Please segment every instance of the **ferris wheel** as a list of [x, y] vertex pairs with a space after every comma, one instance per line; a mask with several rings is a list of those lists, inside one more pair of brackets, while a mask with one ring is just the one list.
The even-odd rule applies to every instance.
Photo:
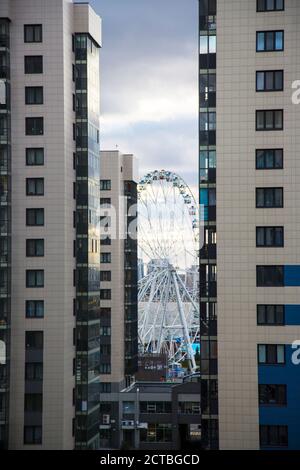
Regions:
[[191, 190], [181, 177], [173, 172], [162, 170], [156, 170], [144, 176], [138, 186], [138, 235], [139, 257], [139, 336], [140, 350], [145, 353], [163, 353], [167, 355], [170, 366], [186, 363], [191, 371], [196, 371], [195, 351], [199, 342], [199, 274], [198, 261], [199, 239], [199, 215], [197, 205]]

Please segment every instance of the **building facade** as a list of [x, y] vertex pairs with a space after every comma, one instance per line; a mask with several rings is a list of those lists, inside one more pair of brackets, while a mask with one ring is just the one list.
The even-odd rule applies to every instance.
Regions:
[[[100, 370], [101, 386], [100, 401], [104, 400], [102, 395], [111, 393], [112, 397], [131, 384], [138, 367], [137, 288], [137, 275], [138, 269], [136, 232], [137, 200], [137, 183], [138, 179], [136, 158], [132, 155], [125, 155], [117, 151], [100, 151], [100, 165], [101, 179], [100, 184], [101, 252], [100, 329]], [[100, 446], [108, 442], [115, 448], [119, 447], [119, 432], [112, 433], [111, 420], [117, 422], [118, 408], [112, 404], [112, 411], [109, 415], [109, 423], [100, 428]]]
[[4, 364], [0, 364], [0, 446], [14, 449], [56, 449], [95, 448], [99, 446], [100, 334], [100, 239], [96, 223], [96, 214], [99, 210], [99, 49], [101, 45], [101, 21], [88, 4], [74, 4], [69, 0], [2, 0], [0, 7], [0, 176], [1, 186], [0, 273], [1, 279], [0, 304], [0, 339], [5, 341], [7, 357]]
[[148, 382], [137, 381], [119, 393], [109, 394], [103, 394], [100, 407], [100, 428], [103, 434], [102, 449], [116, 449], [131, 450], [136, 449], [148, 451], [178, 450], [182, 449], [186, 451], [194, 449], [199, 450], [201, 438], [200, 393], [200, 382], [198, 374], [186, 378], [182, 383], [176, 384], [152, 381]]
[[216, 78], [216, 0], [200, 0], [199, 7], [199, 106], [200, 113], [199, 118], [199, 141], [200, 151], [199, 164], [200, 208], [201, 226], [204, 232], [203, 241], [200, 251], [200, 329], [201, 359], [200, 366], [201, 374], [202, 444], [205, 449], [218, 449], [218, 384], [217, 377], [218, 371], [217, 348], [217, 260], [216, 239], [217, 226], [216, 217]]
[[[298, 176], [299, 170], [299, 108], [294, 81], [299, 80], [300, 57], [297, 46], [300, 17], [300, 3], [296, 0], [224, 0], [210, 1], [200, 0], [200, 152], [202, 151], [201, 126], [206, 126], [208, 134], [212, 122], [216, 129], [215, 146], [217, 166], [216, 191], [216, 202], [218, 301], [217, 355], [218, 359], [218, 424], [220, 449], [300, 449], [300, 441], [297, 425], [300, 419], [298, 402], [300, 390], [299, 355], [296, 342], [300, 336], [300, 257], [298, 232], [299, 204]], [[202, 398], [202, 426], [205, 417], [205, 394]], [[208, 435], [205, 442], [212, 448], [212, 436]], [[216, 73], [212, 81], [201, 76]], [[210, 181], [201, 181], [200, 188], [207, 183], [209, 191]], [[206, 101], [209, 111], [202, 110]], [[210, 356], [217, 353], [214, 349], [209, 351]], [[217, 22], [210, 17], [216, 14]], [[209, 66], [203, 70], [204, 62]], [[203, 167], [200, 163], [200, 176]], [[202, 255], [201, 263], [206, 262]], [[208, 162], [208, 179], [210, 167]]]

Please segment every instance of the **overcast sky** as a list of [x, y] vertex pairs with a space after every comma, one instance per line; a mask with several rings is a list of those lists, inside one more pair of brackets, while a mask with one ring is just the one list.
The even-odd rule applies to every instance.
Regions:
[[101, 51], [101, 148], [106, 150], [118, 147], [121, 152], [134, 154], [139, 158], [140, 176], [153, 169], [165, 169], [177, 172], [194, 188], [197, 184], [197, 11], [197, 0], [89, 0], [103, 22], [103, 47]]

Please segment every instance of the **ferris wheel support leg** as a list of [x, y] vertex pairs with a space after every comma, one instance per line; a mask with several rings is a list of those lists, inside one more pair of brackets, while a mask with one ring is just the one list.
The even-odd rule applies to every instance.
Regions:
[[166, 313], [168, 300], [169, 299], [170, 283], [171, 285], [170, 273], [168, 272], [167, 288], [166, 291], [165, 295], [163, 299], [163, 313], [161, 323], [160, 332], [157, 344], [157, 351], [160, 352], [161, 350], [162, 342], [162, 338], [165, 320]]
[[196, 364], [191, 343], [185, 315], [181, 299], [180, 294], [178, 283], [178, 280], [175, 271], [173, 271], [172, 275], [176, 293], [176, 298], [183, 330], [184, 337], [187, 349], [187, 356], [190, 361], [191, 365], [191, 369], [193, 373], [196, 369]]

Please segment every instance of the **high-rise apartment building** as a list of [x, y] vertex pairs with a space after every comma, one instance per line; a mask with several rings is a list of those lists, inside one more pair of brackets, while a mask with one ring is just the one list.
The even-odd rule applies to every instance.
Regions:
[[[294, 342], [300, 339], [300, 256], [298, 226], [300, 199], [298, 176], [300, 172], [298, 153], [300, 143], [299, 104], [295, 94], [300, 68], [300, 55], [298, 51], [298, 35], [300, 23], [300, 5], [298, 0], [200, 0], [200, 201], [204, 206], [205, 244], [201, 252], [201, 316], [208, 322], [201, 327], [202, 353], [202, 429], [204, 445], [209, 448], [232, 449], [300, 449], [300, 439], [297, 427], [300, 417], [299, 399], [300, 391], [299, 347]], [[216, 292], [216, 274], [218, 287]]]
[[0, 366], [0, 446], [15, 449], [50, 449], [97, 448], [99, 444], [100, 335], [100, 239], [98, 226], [100, 169], [99, 162], [99, 51], [101, 44], [101, 20], [87, 3], [73, 4], [71, 0], [1, 0], [0, 9], [0, 289], [0, 339], [5, 341], [7, 358]]
[[118, 427], [119, 417], [118, 393], [132, 382], [138, 365], [137, 300], [137, 274], [138, 270], [136, 229], [137, 203], [137, 159], [132, 155], [126, 155], [116, 151], [100, 151], [100, 168], [101, 178], [100, 182], [101, 230], [101, 259], [100, 322], [100, 348], [101, 408], [100, 443], [101, 447], [120, 448], [121, 430], [119, 429], [112, 433], [113, 428]]

